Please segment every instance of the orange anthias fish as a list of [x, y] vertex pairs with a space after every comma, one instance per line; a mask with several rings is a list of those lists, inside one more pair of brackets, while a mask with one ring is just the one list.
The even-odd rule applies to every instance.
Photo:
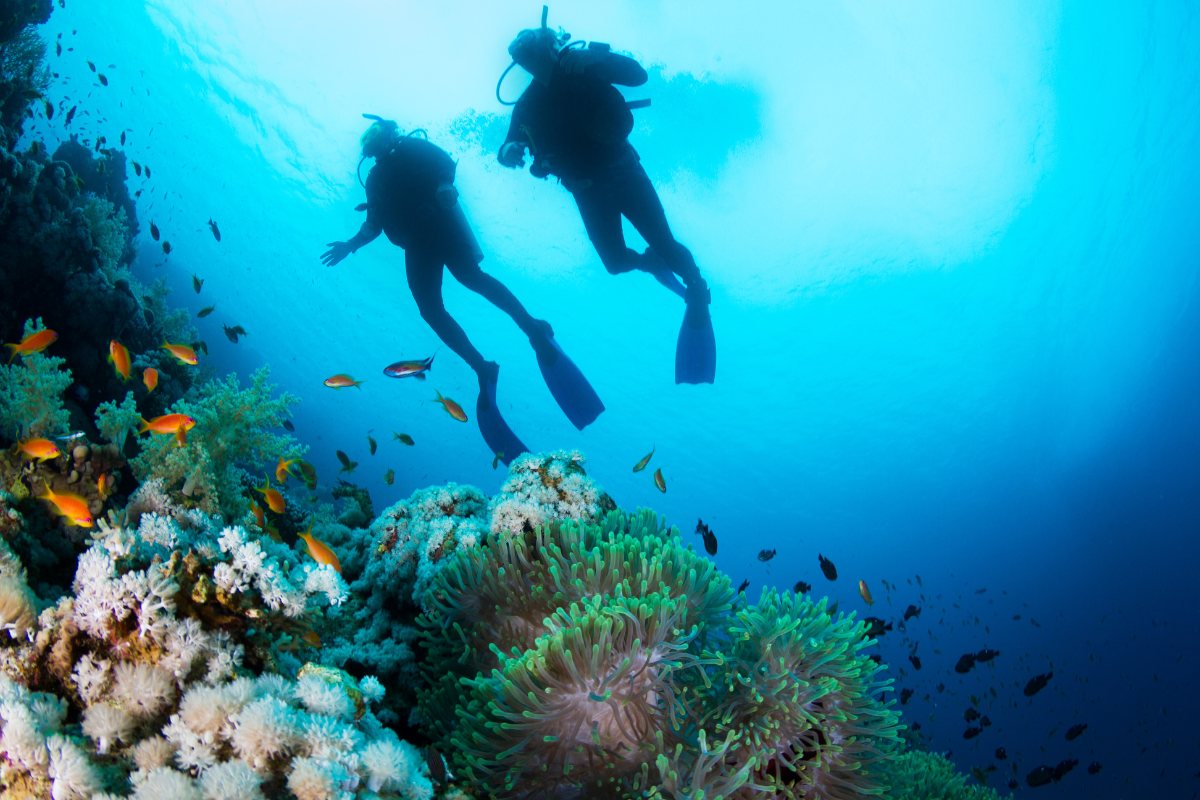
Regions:
[[89, 509], [87, 501], [78, 495], [68, 493], [56, 494], [48, 485], [44, 483], [46, 492], [38, 497], [50, 502], [58, 513], [69, 520], [72, 525], [88, 528], [93, 527], [94, 521]]
[[265, 516], [261, 506], [256, 503], [252, 503], [252, 508], [253, 514], [259, 527], [265, 530], [266, 526]]
[[279, 483], [284, 484], [291, 473], [290, 469], [292, 465], [297, 463], [300, 459], [290, 459], [286, 460], [281, 456], [275, 469], [276, 478]]
[[143, 372], [143, 381], [148, 393], [154, 391], [158, 384], [159, 375], [157, 369], [148, 366]]
[[664, 476], [663, 476], [661, 468], [657, 468], [653, 476], [655, 486], [660, 490], [658, 491], [665, 493], [666, 491], [666, 485]]
[[265, 483], [263, 487], [256, 487], [256, 491], [262, 493], [270, 510], [276, 513], [283, 513], [286, 507], [285, 500], [279, 491], [271, 487], [269, 483], [269, 479], [265, 479]]
[[865, 580], [860, 579], [858, 582], [858, 587], [860, 595], [869, 606], [874, 604], [873, 598]]
[[320, 564], [332, 566], [337, 572], [341, 572], [340, 562], [332, 550], [323, 542], [311, 534], [312, 526], [307, 531], [301, 532], [297, 535], [306, 542], [310, 556]]
[[11, 351], [9, 361], [10, 363], [16, 355], [26, 355], [32, 353], [40, 352], [57, 340], [58, 336], [56, 331], [49, 329], [43, 329], [27, 336], [18, 343], [5, 343]]
[[131, 361], [128, 349], [116, 339], [111, 339], [109, 345], [109, 350], [108, 361], [113, 365], [116, 372], [124, 382], [129, 379], [131, 370]]
[[180, 362], [185, 364], [194, 366], [198, 364], [198, 358], [194, 350], [190, 346], [179, 344], [164, 343], [160, 349], [165, 349]]
[[352, 386], [358, 388], [365, 381], [356, 381], [350, 376], [346, 374], [336, 374], [324, 380], [323, 382], [325, 386], [336, 389], [347, 388]]
[[149, 432], [166, 435], [170, 434], [175, 436], [180, 447], [186, 444], [186, 432], [194, 427], [196, 423], [194, 419], [184, 414], [165, 414], [148, 421], [143, 419], [139, 428], [139, 434]]
[[108, 471], [98, 477], [96, 485], [98, 494], [101, 500], [106, 500], [113, 490], [114, 486], [114, 480]]
[[34, 438], [19, 443], [18, 446], [19, 451], [29, 458], [36, 459], [40, 462], [59, 457], [61, 452], [55, 443], [45, 438]]
[[461, 422], [467, 422], [468, 418], [465, 412], [460, 405], [450, 398], [442, 396], [439, 391], [435, 390], [437, 396], [434, 402], [441, 403], [448, 414], [454, 419]]

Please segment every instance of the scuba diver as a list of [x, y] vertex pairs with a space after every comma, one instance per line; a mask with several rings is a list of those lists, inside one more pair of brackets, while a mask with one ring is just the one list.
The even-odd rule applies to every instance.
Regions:
[[[524, 165], [526, 149], [533, 155], [529, 172], [540, 179], [553, 174], [573, 195], [589, 237], [607, 271], [612, 275], [642, 269], [685, 300], [686, 310], [676, 349], [676, 383], [712, 383], [715, 375], [715, 343], [709, 311], [710, 293], [690, 251], [672, 236], [660, 199], [628, 137], [633, 125], [632, 109], [649, 101], [627, 103], [615, 84], [638, 87], [647, 81], [647, 73], [634, 59], [614, 53], [603, 43], [568, 42], [570, 34], [554, 32], [546, 26], [547, 7], [543, 6], [541, 28], [523, 30], [508, 47], [512, 62], [496, 85], [499, 102], [514, 106], [506, 139], [497, 154], [501, 164], [513, 169]], [[515, 64], [525, 69], [534, 79], [514, 104], [500, 98], [500, 84]], [[621, 218], [627, 218], [649, 246], [642, 254], [626, 245]]]
[[442, 294], [443, 266], [465, 287], [477, 293], [510, 316], [530, 340], [545, 381], [563, 411], [577, 428], [582, 429], [605, 409], [585, 377], [559, 347], [548, 322], [534, 318], [505, 285], [479, 268], [483, 255], [458, 200], [458, 192], [454, 185], [456, 163], [445, 151], [426, 140], [423, 130], [402, 134], [396, 122], [373, 115], [363, 116], [374, 121], [361, 138], [360, 183], [362, 162], [369, 158], [376, 160], [365, 182], [367, 218], [351, 240], [330, 242], [320, 259], [328, 266], [335, 265], [382, 234], [404, 250], [407, 281], [422, 318], [447, 346], [462, 358], [477, 374], [480, 392], [477, 404], [477, 422], [491, 450], [507, 464], [526, 449], [502, 418], [495, 402], [499, 364], [484, 357], [444, 306]]

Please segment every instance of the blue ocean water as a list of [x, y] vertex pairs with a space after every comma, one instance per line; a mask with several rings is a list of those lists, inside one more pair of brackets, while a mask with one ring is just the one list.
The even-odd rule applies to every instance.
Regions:
[[[997, 767], [990, 784], [1048, 798], [1194, 797], [1200, 791], [1200, 709], [1192, 681], [1200, 623], [1193, 588], [1200, 534], [1200, 10], [1186, 2], [880, 6], [770, 4], [751, 14], [724, 4], [555, 3], [550, 23], [636, 56], [652, 72], [632, 135], [675, 231], [695, 254], [712, 290], [718, 347], [717, 383], [694, 387], [672, 381], [682, 303], [642, 274], [609, 277], [592, 250], [566, 191], [494, 160], [508, 121], [495, 87], [515, 31], [536, 24], [540, 6], [521, 4], [66, 2], [43, 29], [65, 43], [48, 96], [81, 109], [72, 122], [39, 120], [27, 130], [49, 141], [122, 132], [151, 177], [130, 176], [143, 226], [137, 271], [172, 286], [172, 301], [193, 311], [215, 302], [217, 311], [196, 323], [216, 375], [268, 365], [277, 385], [301, 398], [295, 424], [322, 474], [335, 474], [335, 449], [358, 461], [377, 508], [447, 480], [495, 491], [503, 476], [473, 424], [456, 423], [432, 403], [435, 388], [471, 408], [474, 374], [442, 347], [416, 313], [403, 274], [403, 253], [381, 239], [333, 269], [319, 263], [326, 242], [348, 238], [362, 221], [355, 175], [364, 111], [424, 130], [458, 160], [458, 188], [487, 258], [482, 263], [545, 319], [608, 406], [582, 433], [562, 416], [543, 384], [525, 337], [499, 312], [447, 278], [445, 304], [502, 372], [498, 392], [506, 419], [533, 450], [581, 449], [591, 473], [623, 507], [652, 506], [685, 531], [700, 517], [721, 541], [716, 562], [736, 580], [790, 588], [799, 579], [849, 608], [896, 624], [879, 645], [930, 748], [950, 752], [963, 769]], [[430, 382], [392, 380], [381, 369], [397, 359], [438, 354]], [[1037, 765], [1077, 757], [1080, 765], [1057, 785], [1030, 790], [1023, 776]], [[986, 646], [1002, 654], [961, 676], [956, 661]], [[668, 489], [631, 465], [653, 447]], [[361, 390], [326, 389], [323, 379], [339, 371], [367, 379]], [[974, 706], [994, 723], [970, 741], [963, 711]], [[1038, 672], [1055, 674], [1046, 691], [1025, 698], [1024, 683]], [[174, 247], [169, 257], [146, 231], [152, 220]], [[819, 572], [819, 552], [838, 564], [837, 582]], [[523, 89], [518, 69], [500, 89], [513, 99]], [[224, 323], [249, 335], [233, 345], [220, 333]], [[869, 609], [854, 588], [860, 578], [873, 588]], [[1087, 722], [1083, 737], [1064, 740], [1069, 725]], [[403, 430], [418, 444], [406, 449], [391, 438]], [[202, 296], [190, 289], [194, 273], [206, 280]]]

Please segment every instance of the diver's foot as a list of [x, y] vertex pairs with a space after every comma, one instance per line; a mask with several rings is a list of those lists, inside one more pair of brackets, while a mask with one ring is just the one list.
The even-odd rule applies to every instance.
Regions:
[[550, 324], [544, 320], [535, 320], [529, 338], [532, 347], [540, 358], [554, 358], [556, 354], [556, 349], [553, 343], [554, 333]]

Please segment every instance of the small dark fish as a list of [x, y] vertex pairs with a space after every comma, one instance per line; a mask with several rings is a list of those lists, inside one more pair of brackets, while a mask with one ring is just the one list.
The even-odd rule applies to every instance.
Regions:
[[1096, 761], [1090, 763], [1087, 769], [1088, 774], [1094, 775], [1100, 772], [1102, 768], [1101, 762], [1094, 762]]
[[221, 242], [221, 234], [218, 225], [214, 220], [210, 218], [208, 222], [209, 227], [217, 242]]
[[972, 722], [980, 718], [981, 714], [978, 710], [973, 707], [969, 707], [964, 713], [964, 721], [968, 722]]
[[197, 312], [197, 318], [203, 318], [209, 316], [215, 309], [215, 305], [212, 305], [204, 307]]
[[654, 473], [653, 479], [655, 485], [661, 493], [665, 493], [667, 489], [666, 488], [665, 480], [660, 467]]
[[994, 659], [1000, 655], [1000, 651], [988, 648], [984, 648], [973, 655], [977, 663], [987, 663]]
[[833, 581], [837, 579], [838, 575], [836, 567], [832, 561], [819, 554], [819, 564], [822, 572], [828, 580]]
[[914, 692], [914, 690], [910, 688], [905, 688], [900, 691], [899, 700], [900, 704], [903, 705], [907, 703], [911, 698]]
[[164, 240], [162, 243], [162, 249], [164, 254], [168, 255], [172, 252], [172, 247], [169, 241]]
[[136, 161], [131, 162], [137, 176], [140, 177], [142, 176], [142, 165]]
[[368, 204], [364, 202], [356, 205], [355, 210], [357, 212], [361, 212], [367, 210]]
[[73, 106], [67, 113], [65, 120], [65, 124], [69, 126], [71, 123], [77, 111], [77, 106]]
[[987, 715], [983, 715], [980, 719], [980, 726], [985, 728], [989, 727], [993, 724], [990, 719]]
[[394, 438], [407, 446], [412, 446], [416, 444], [412, 436], [406, 433], [398, 433], [394, 432]]
[[194, 351], [199, 352], [203, 352], [206, 356], [208, 353], [207, 345], [205, 341], [201, 340], [192, 343], [192, 347]]
[[395, 474], [394, 469], [390, 468], [385, 472], [384, 478], [385, 484], [390, 486], [394, 484]]
[[1080, 723], [1071, 726], [1066, 732], [1065, 737], [1067, 741], [1072, 741], [1084, 733], [1088, 726], [1086, 723]]
[[997, 747], [994, 754], [997, 760], [1006, 760], [1008, 756], [1005, 747]]
[[811, 584], [801, 580], [795, 583], [793, 589], [793, 594], [806, 594], [810, 592], [812, 588]]
[[708, 525], [704, 524], [699, 518], [694, 532], [702, 536], [704, 548], [708, 555], [713, 556], [717, 555], [718, 545], [717, 539]]
[[738, 587], [736, 593], [740, 593], [744, 591], [748, 588], [750, 582], [746, 578]]
[[375, 455], [377, 450], [377, 443], [375, 439], [368, 433], [367, 437], [370, 455]]
[[652, 450], [643, 457], [635, 464], [632, 470], [634, 472], [640, 472], [647, 466], [655, 452], [656, 447], [652, 446]]
[[357, 462], [352, 461], [346, 453], [338, 449], [335, 454], [342, 465], [342, 468], [339, 472], [351, 473], [358, 466]]
[[285, 420], [281, 423], [284, 429], [290, 432], [294, 432], [295, 428], [294, 424], [289, 420]]
[[920, 608], [910, 603], [905, 610], [903, 616], [903, 620], [907, 621], [912, 618], [920, 615]]
[[102, 73], [98, 73], [98, 80], [102, 86], [108, 86], [108, 80], [106, 76]]
[[980, 727], [967, 727], [964, 731], [962, 735], [963, 738], [968, 740], [974, 738], [982, 733], [983, 729]]
[[302, 460], [297, 463], [301, 476], [308, 489], [313, 490], [317, 484], [317, 474], [314, 466], [310, 463]]
[[919, 671], [922, 667], [922, 663], [920, 658], [915, 653], [909, 655], [908, 659], [912, 665], [914, 669]]
[[246, 332], [242, 326], [238, 325], [233, 326], [223, 325], [223, 330], [228, 340], [235, 344], [239, 342], [239, 337], [247, 335]]
[[61, 42], [56, 42], [56, 56], [61, 56], [62, 50]]
[[445, 762], [441, 755], [436, 748], [431, 745], [426, 747], [425, 755], [430, 778], [436, 789], [446, 783], [447, 774]]
[[893, 629], [893, 625], [889, 622], [877, 617], [871, 616], [867, 616], [862, 619], [867, 627], [864, 633], [866, 637], [876, 639]]
[[767, 562], [773, 559], [777, 553], [777, 549], [764, 549], [759, 551], [757, 558], [760, 562]]
[[94, 74], [96, 72], [96, 68], [95, 63], [89, 60], [86, 62], [90, 72], [91, 70]]
[[975, 667], [976, 660], [974, 654], [969, 653], [960, 656], [954, 668], [955, 672], [961, 674], [965, 674]]
[[434, 355], [424, 359], [401, 360], [393, 363], [384, 368], [383, 373], [389, 377], [398, 378], [413, 377], [419, 380], [424, 380], [433, 363]]
[[45, 110], [45, 114], [47, 119], [52, 119], [54, 111], [54, 105], [48, 100], [44, 101]]
[[1010, 790], [1015, 790], [1019, 787], [1019, 783], [1016, 778], [1010, 778], [1007, 785]]
[[151, 176], [151, 170], [150, 168], [147, 164], [144, 168], [146, 178], [149, 179]]
[[1025, 686], [1023, 692], [1025, 696], [1030, 697], [1034, 696], [1046, 686], [1054, 674], [1050, 672], [1037, 675], [1029, 680]]
[[160, 232], [157, 226], [154, 221], [150, 221], [150, 231], [153, 241], [159, 241], [160, 237]]
[[126, 142], [126, 132], [122, 131], [120, 135], [120, 143], [123, 147], [124, 146]]
[[195, 293], [199, 294], [201, 291], [204, 281], [204, 280], [193, 274], [193, 286]]

